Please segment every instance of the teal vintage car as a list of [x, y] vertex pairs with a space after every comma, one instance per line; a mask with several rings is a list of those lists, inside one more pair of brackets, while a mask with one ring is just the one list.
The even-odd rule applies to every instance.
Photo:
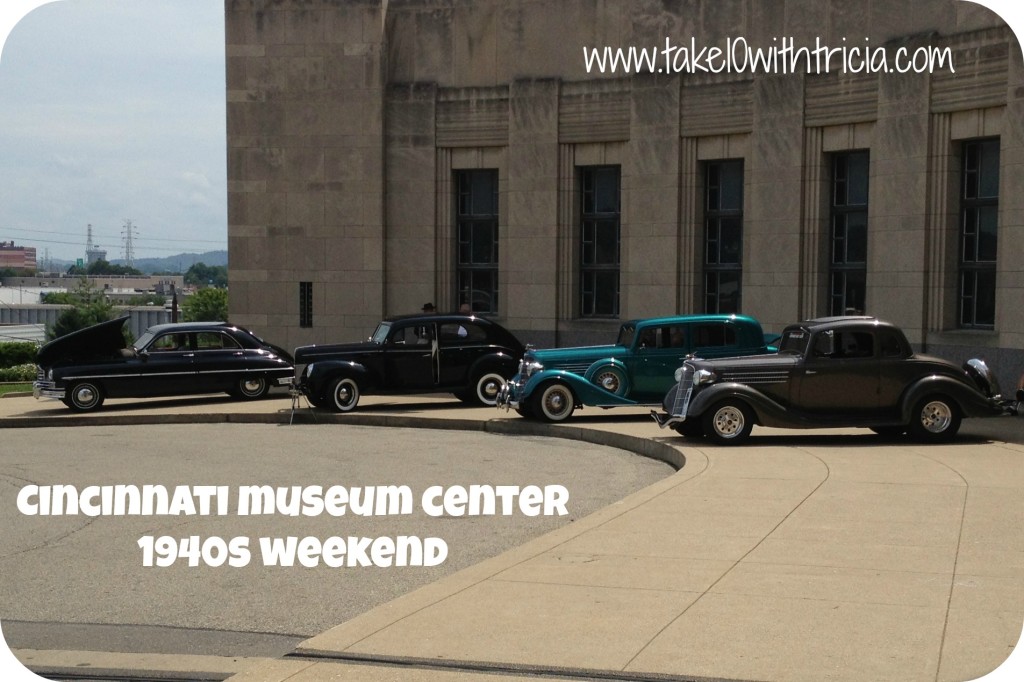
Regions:
[[517, 374], [503, 385], [498, 396], [498, 408], [515, 409], [521, 416], [551, 422], [561, 422], [570, 418], [577, 407], [594, 406], [605, 408], [626, 405], [660, 404], [666, 392], [675, 383], [674, 373], [685, 357], [692, 356], [707, 359], [774, 352], [759, 322], [751, 317], [736, 315], [691, 315], [641, 319], [624, 322], [621, 326], [615, 343], [611, 345], [545, 349], [527, 349], [519, 365]]

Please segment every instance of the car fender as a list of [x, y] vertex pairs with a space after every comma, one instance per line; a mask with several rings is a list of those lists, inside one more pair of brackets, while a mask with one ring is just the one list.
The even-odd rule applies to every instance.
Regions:
[[687, 410], [688, 419], [702, 416], [704, 412], [717, 403], [728, 398], [734, 398], [742, 400], [756, 413], [756, 423], [769, 426], [780, 425], [792, 421], [792, 415], [787, 415], [787, 411], [784, 406], [751, 386], [738, 383], [727, 382], [710, 385], [694, 393]]
[[[605, 358], [592, 364], [587, 370], [584, 375], [584, 379], [593, 385], [600, 388], [604, 393], [625, 399], [624, 396], [628, 396], [632, 388], [630, 384], [629, 373], [625, 364], [621, 361], [615, 358]], [[623, 380], [621, 390], [615, 393], [612, 393], [601, 387], [593, 380], [598, 373], [608, 368], [614, 368], [620, 372]], [[632, 400], [629, 404], [634, 404]]]
[[637, 405], [637, 402], [614, 394], [596, 385], [578, 374], [563, 370], [544, 370], [530, 377], [523, 389], [521, 401], [529, 399], [535, 389], [543, 383], [553, 380], [558, 380], [570, 386], [580, 404], [595, 406], [608, 406]]
[[976, 389], [952, 377], [935, 374], [922, 378], [910, 385], [905, 391], [901, 400], [901, 411], [903, 423], [909, 423], [911, 419], [911, 413], [918, 402], [923, 398], [929, 395], [936, 394], [947, 396], [956, 402], [963, 416], [968, 417], [988, 416], [1001, 413], [999, 406], [992, 400], [985, 396]]
[[376, 383], [375, 378], [365, 365], [351, 360], [318, 360], [312, 364], [311, 372], [305, 377], [305, 383], [309, 386], [311, 394], [322, 394], [328, 383], [339, 377], [350, 377], [355, 379], [363, 389]]
[[476, 359], [469, 368], [468, 375], [469, 379], [475, 377], [483, 371], [493, 369], [502, 374], [504, 378], [509, 379], [515, 374], [518, 363], [518, 359], [507, 353], [499, 351], [493, 353], [489, 353]]

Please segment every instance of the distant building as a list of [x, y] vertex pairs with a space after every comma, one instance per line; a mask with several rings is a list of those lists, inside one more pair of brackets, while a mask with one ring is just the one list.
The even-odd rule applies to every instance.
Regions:
[[35, 272], [37, 267], [36, 254], [36, 249], [33, 247], [16, 246], [13, 241], [7, 242], [0, 242], [0, 271], [9, 268], [16, 271], [29, 273]]

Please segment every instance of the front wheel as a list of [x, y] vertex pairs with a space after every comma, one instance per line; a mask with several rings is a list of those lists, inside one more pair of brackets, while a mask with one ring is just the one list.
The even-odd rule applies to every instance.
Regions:
[[263, 377], [248, 377], [239, 380], [235, 387], [230, 393], [236, 398], [246, 400], [254, 400], [264, 397], [268, 392], [270, 387], [268, 381]]
[[327, 406], [338, 412], [348, 412], [353, 410], [357, 406], [360, 396], [359, 386], [355, 380], [349, 377], [343, 377], [333, 381], [330, 386], [328, 394]]
[[958, 405], [952, 400], [944, 396], [931, 396], [918, 401], [911, 415], [911, 419], [907, 429], [908, 433], [917, 440], [932, 443], [949, 442], [954, 438], [961, 424], [961, 417]]
[[703, 414], [702, 423], [704, 433], [714, 442], [725, 445], [735, 445], [744, 442], [749, 436], [753, 427], [753, 413], [743, 401], [728, 399], [717, 404]]
[[575, 408], [575, 398], [570, 388], [566, 384], [556, 381], [541, 386], [535, 392], [533, 398], [532, 412], [545, 421], [555, 423], [564, 421], [570, 418]]
[[87, 381], [82, 381], [71, 386], [68, 390], [64, 401], [67, 406], [74, 411], [79, 412], [87, 412], [96, 410], [101, 406], [104, 400], [104, 394], [99, 384]]

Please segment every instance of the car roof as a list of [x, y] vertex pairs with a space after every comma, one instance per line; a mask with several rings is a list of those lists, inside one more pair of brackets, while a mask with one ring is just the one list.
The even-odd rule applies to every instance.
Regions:
[[412, 314], [386, 317], [381, 321], [391, 323], [395, 322], [416, 321], [421, 321], [425, 323], [432, 322], [466, 322], [481, 323], [491, 325], [497, 324], [486, 318], [472, 314], [456, 313], [418, 313]]
[[854, 316], [833, 316], [809, 319], [794, 325], [790, 325], [790, 327], [801, 327], [811, 331], [816, 331], [823, 328], [840, 328], [854, 326], [876, 326], [895, 327], [892, 324], [872, 316]]
[[691, 315], [681, 315], [634, 319], [623, 322], [623, 324], [640, 325], [663, 325], [683, 322], [681, 323], [717, 322], [733, 320], [740, 320], [752, 322], [757, 322], [749, 316], [734, 314], [693, 314]]
[[216, 329], [231, 329], [236, 327], [224, 321], [210, 321], [208, 322], [194, 322], [166, 323], [149, 326], [146, 330], [155, 334], [169, 331], [176, 332], [181, 332], [200, 331]]

